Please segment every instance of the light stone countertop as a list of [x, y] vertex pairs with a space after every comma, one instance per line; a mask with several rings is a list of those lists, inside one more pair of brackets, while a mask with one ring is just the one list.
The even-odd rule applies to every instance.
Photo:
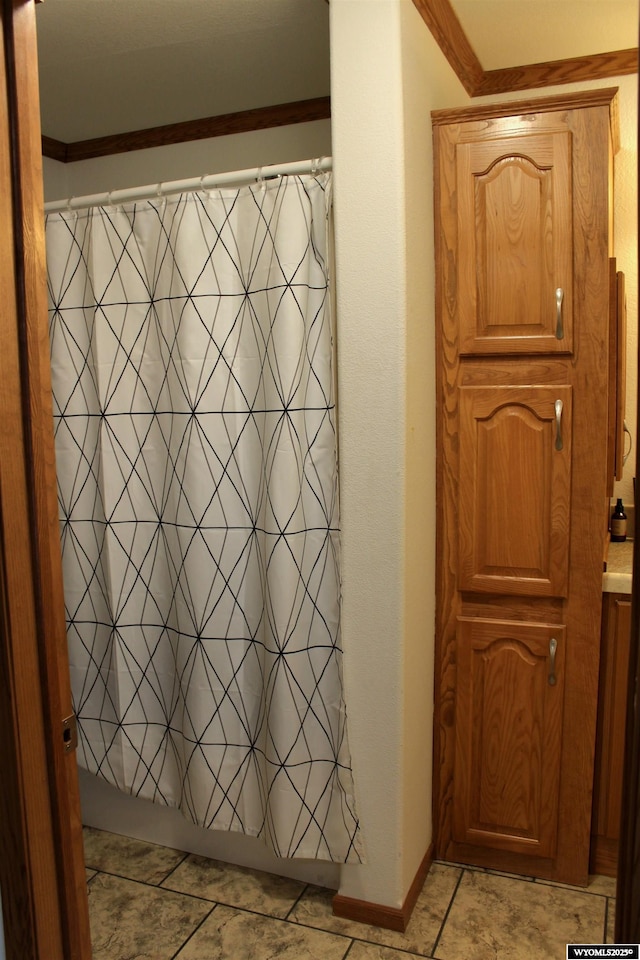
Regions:
[[603, 575], [603, 592], [631, 594], [632, 584], [633, 554], [633, 541], [628, 539], [620, 543], [614, 542], [610, 543], [607, 557], [606, 570]]

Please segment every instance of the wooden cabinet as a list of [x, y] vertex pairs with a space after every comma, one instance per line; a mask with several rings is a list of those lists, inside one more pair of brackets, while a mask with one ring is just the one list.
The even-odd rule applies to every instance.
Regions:
[[434, 814], [437, 856], [572, 883], [586, 883], [588, 876], [600, 633], [604, 513], [612, 467], [608, 436], [610, 377], [610, 186], [615, 137], [615, 89], [435, 114], [438, 445], [436, 696]]
[[631, 596], [608, 593], [603, 596], [602, 641], [600, 671], [600, 683], [594, 780], [594, 795], [592, 825], [591, 871], [616, 877], [618, 854], [625, 734], [628, 668], [631, 624]]
[[458, 618], [459, 652], [456, 706], [456, 788], [454, 798], [453, 836], [456, 841], [540, 857], [554, 857], [557, 841], [557, 812], [562, 754], [561, 732], [564, 688], [565, 630], [561, 625], [465, 618]]

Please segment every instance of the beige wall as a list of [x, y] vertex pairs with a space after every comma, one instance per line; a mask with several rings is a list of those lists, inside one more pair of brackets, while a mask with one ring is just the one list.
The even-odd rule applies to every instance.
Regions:
[[435, 455], [433, 197], [430, 109], [467, 102], [467, 97], [410, 0], [332, 0], [332, 129], [335, 178], [343, 566], [345, 676], [352, 751], [368, 861], [365, 866], [343, 868], [340, 889], [343, 895], [399, 907], [431, 840], [431, 745], [432, 739], [435, 546]]
[[411, 2], [401, 4], [405, 197], [406, 363], [404, 554], [404, 569], [403, 764], [403, 864], [402, 891], [405, 896], [432, 838], [432, 814], [431, 810], [434, 628], [435, 616], [435, 537], [436, 515], [435, 492], [435, 326], [434, 319], [435, 285], [431, 109], [467, 103], [468, 97]]
[[364, 4], [358, 0], [335, 0], [331, 3], [332, 129], [335, 182], [336, 261], [343, 584], [343, 626], [346, 697], [359, 812], [363, 826], [368, 863], [364, 866], [342, 868], [340, 892], [344, 895], [398, 907], [402, 901], [402, 808], [404, 519], [405, 340], [406, 296], [404, 238], [404, 171], [399, 11], [395, 0]]
[[615, 78], [614, 84], [619, 86], [620, 116], [620, 149], [615, 159], [614, 236], [614, 249], [618, 268], [625, 273], [627, 302], [627, 403], [626, 420], [633, 439], [633, 448], [624, 468], [623, 480], [614, 488], [614, 496], [622, 496], [626, 504], [633, 504], [633, 478], [636, 472], [637, 454], [638, 337], [638, 251], [637, 246], [638, 226], [637, 179], [638, 173], [637, 154], [638, 106], [637, 90], [638, 78], [634, 76]]

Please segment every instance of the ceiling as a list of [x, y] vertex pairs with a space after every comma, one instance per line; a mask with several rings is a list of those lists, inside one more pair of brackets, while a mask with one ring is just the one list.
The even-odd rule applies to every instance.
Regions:
[[[66, 143], [289, 102], [329, 96], [329, 0], [47, 0], [36, 7], [43, 134]], [[590, 55], [634, 47], [638, 45], [638, 0], [449, 0], [484, 70]], [[369, 6], [373, 17], [378, 0], [356, 0]]]
[[484, 70], [500, 69], [520, 65], [580, 57], [638, 47], [638, 0], [449, 0]]
[[38, 40], [42, 126], [43, 134], [67, 142], [329, 95], [329, 7], [326, 0], [47, 0], [36, 8]]

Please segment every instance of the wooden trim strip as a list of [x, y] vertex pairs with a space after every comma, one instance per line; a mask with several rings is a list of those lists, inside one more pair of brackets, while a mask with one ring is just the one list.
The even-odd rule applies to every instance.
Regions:
[[476, 88], [483, 82], [484, 71], [451, 5], [449, 0], [413, 0], [414, 4], [448, 61], [469, 95], [474, 97]]
[[72, 162], [167, 145], [319, 120], [329, 119], [331, 114], [330, 97], [319, 98], [294, 102], [166, 125], [66, 144], [43, 136], [43, 155], [64, 162]]
[[484, 70], [467, 37], [451, 5], [450, 0], [412, 0], [415, 6], [468, 94], [473, 97], [538, 88], [565, 83], [604, 79], [638, 72], [638, 48], [632, 48], [588, 56], [540, 63], [488, 71]]
[[473, 121], [505, 116], [518, 116], [530, 113], [570, 110], [599, 106], [610, 106], [616, 102], [617, 87], [607, 87], [560, 94], [549, 97], [529, 98], [519, 101], [507, 101], [499, 103], [478, 104], [474, 106], [431, 111], [432, 125], [448, 124], [458, 122]]
[[25, 25], [33, 5], [3, 0], [0, 11], [0, 187], [3, 199], [0, 211], [0, 282], [3, 292], [3, 310], [0, 328], [0, 570], [0, 766], [2, 781], [0, 792], [0, 884], [3, 902], [4, 938], [8, 960], [46, 958], [61, 960], [65, 956], [54, 826], [49, 783], [48, 748], [53, 738], [41, 698], [41, 624], [35, 590], [28, 474], [29, 470], [29, 385], [24, 368], [24, 343], [26, 292], [23, 256], [29, 238], [24, 235], [21, 211], [21, 195], [33, 174], [23, 153], [21, 92], [34, 59], [21, 57]]
[[332, 902], [334, 915], [338, 917], [388, 929], [399, 932], [405, 931], [433, 860], [434, 854], [434, 847], [431, 843], [420, 865], [403, 903], [402, 907], [396, 908], [335, 894]]
[[474, 91], [474, 96], [489, 95], [597, 79], [603, 79], [636, 73], [638, 69], [638, 48], [631, 48], [596, 55], [527, 65], [484, 72], [481, 82]]
[[[14, 201], [12, 234], [15, 253], [13, 267], [16, 296], [3, 317], [2, 384], [2, 420], [10, 422], [13, 433], [3, 427], [2, 480], [2, 540], [5, 602], [10, 636], [2, 631], [12, 656], [15, 679], [15, 726], [5, 729], [6, 738], [17, 741], [25, 777], [24, 809], [33, 808], [31, 820], [25, 819], [26, 840], [32, 853], [33, 910], [37, 934], [35, 957], [85, 960], [91, 956], [90, 933], [79, 792], [75, 755], [64, 750], [61, 721], [73, 712], [69, 674], [57, 504], [48, 335], [42, 174], [35, 10], [33, 4], [15, 0], [4, 0], [3, 11], [11, 143], [11, 177]], [[31, 957], [8, 938], [7, 957]], [[17, 350], [17, 371], [12, 384], [6, 382], [11, 371], [9, 354]], [[21, 686], [26, 690], [22, 714], [18, 713]], [[47, 762], [44, 770], [35, 747]], [[15, 346], [9, 337], [15, 324]], [[14, 543], [6, 535], [14, 530]], [[19, 405], [19, 414], [9, 412]], [[6, 294], [10, 283], [2, 284]]]
[[61, 162], [67, 162], [67, 143], [42, 135], [42, 156]]

